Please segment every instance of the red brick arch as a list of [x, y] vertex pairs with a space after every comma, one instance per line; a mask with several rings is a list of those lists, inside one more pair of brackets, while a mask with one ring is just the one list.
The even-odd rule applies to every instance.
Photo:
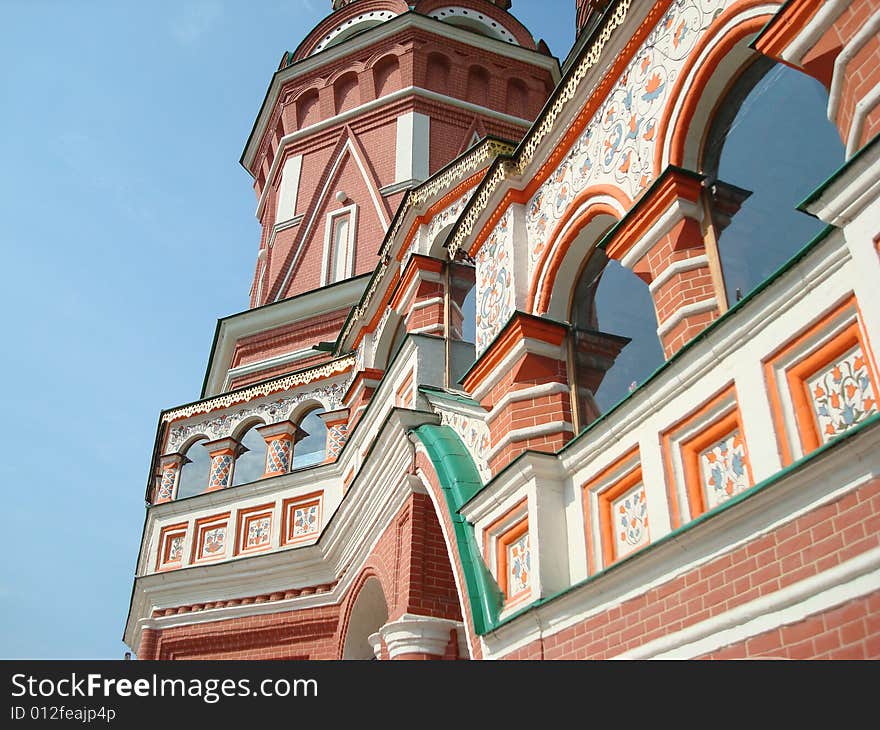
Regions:
[[[527, 311], [542, 314], [548, 310], [551, 297], [561, 266], [572, 244], [584, 227], [600, 215], [609, 215], [618, 220], [632, 205], [631, 199], [619, 188], [609, 185], [603, 184], [589, 187], [579, 193], [568, 207], [565, 213], [548, 237], [548, 241], [535, 266], [527, 299]], [[611, 197], [618, 205], [616, 206], [601, 200], [600, 196]]]

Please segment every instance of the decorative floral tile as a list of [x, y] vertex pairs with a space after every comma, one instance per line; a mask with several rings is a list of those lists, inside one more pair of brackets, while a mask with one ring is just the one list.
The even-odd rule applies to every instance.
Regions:
[[508, 209], [476, 254], [476, 351], [482, 353], [512, 314], [514, 310], [512, 234], [511, 215]]
[[224, 553], [226, 547], [227, 529], [227, 525], [221, 525], [203, 530], [199, 553], [199, 559], [218, 557]]
[[869, 373], [861, 346], [857, 345], [807, 381], [806, 385], [817, 422], [819, 436], [823, 443], [857, 425], [878, 411], [875, 389]]
[[317, 532], [318, 507], [317, 503], [294, 509], [292, 537], [302, 537]]
[[271, 515], [265, 515], [252, 518], [247, 521], [247, 530], [244, 548], [245, 550], [263, 547], [269, 544], [271, 533]]
[[699, 456], [700, 471], [707, 509], [711, 509], [743, 491], [751, 486], [747, 466], [747, 457], [743, 440], [738, 429], [702, 451]]
[[183, 535], [175, 535], [170, 538], [167, 553], [167, 563], [179, 563], [182, 559], [182, 553], [185, 536]]
[[615, 552], [615, 557], [619, 558], [650, 542], [645, 487], [640, 483], [610, 503], [613, 523]]
[[531, 562], [529, 534], [527, 530], [522, 536], [507, 545], [507, 593], [509, 599], [529, 590], [531, 584]]

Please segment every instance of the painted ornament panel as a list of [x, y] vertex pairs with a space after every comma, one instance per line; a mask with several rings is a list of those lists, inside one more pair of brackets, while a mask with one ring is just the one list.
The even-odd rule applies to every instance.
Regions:
[[248, 521], [245, 549], [253, 549], [263, 547], [269, 544], [271, 532], [271, 517], [268, 515], [254, 518]]
[[512, 222], [509, 208], [479, 250], [476, 257], [476, 354], [482, 353], [512, 314], [514, 310]]
[[711, 509], [751, 487], [744, 442], [738, 428], [724, 438], [716, 442], [700, 453], [699, 458], [702, 487], [707, 509]]
[[858, 345], [852, 349], [806, 382], [806, 384], [816, 420], [821, 441], [824, 443], [857, 425], [878, 411], [875, 385], [872, 381], [862, 349]]
[[173, 564], [181, 562], [182, 558], [183, 546], [185, 535], [179, 534], [180, 535], [175, 535], [170, 538], [165, 562], [168, 564]]
[[516, 596], [528, 590], [531, 584], [531, 563], [529, 532], [525, 533], [507, 546], [507, 576], [508, 598]]
[[295, 508], [292, 524], [292, 537], [296, 538], [310, 535], [316, 533], [318, 529], [318, 504], [312, 504], [301, 507]]
[[653, 168], [658, 127], [672, 87], [701, 34], [722, 11], [731, 0], [676, 0], [640, 48], [605, 100], [550, 177], [539, 187], [527, 205], [527, 223], [529, 242], [529, 275], [533, 275], [535, 266], [549, 242], [549, 236], [579, 192], [592, 185], [609, 185], [622, 191], [633, 200], [654, 180]]
[[644, 484], [638, 484], [612, 502], [611, 507], [611, 515], [615, 549], [615, 557], [619, 558], [632, 552], [650, 541], [648, 523], [647, 504]]
[[227, 532], [226, 524], [208, 529], [203, 532], [202, 540], [199, 554], [199, 558], [208, 558], [220, 556], [225, 552]]

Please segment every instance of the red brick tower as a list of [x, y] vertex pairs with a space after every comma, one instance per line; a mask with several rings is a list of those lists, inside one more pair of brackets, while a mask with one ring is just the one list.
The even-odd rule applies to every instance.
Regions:
[[274, 302], [374, 270], [377, 250], [405, 190], [427, 178], [487, 134], [518, 141], [537, 114], [555, 82], [555, 61], [538, 50], [528, 31], [506, 9], [511, 3], [470, 0], [454, 5], [437, 0], [407, 4], [398, 0], [354, 0], [333, 2], [334, 12], [318, 25], [293, 52], [285, 54], [273, 78], [241, 160], [253, 177], [263, 233], [251, 296], [252, 307]]

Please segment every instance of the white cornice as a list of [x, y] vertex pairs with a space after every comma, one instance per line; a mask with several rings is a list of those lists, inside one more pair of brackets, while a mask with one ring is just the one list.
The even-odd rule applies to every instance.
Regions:
[[875, 200], [880, 192], [880, 142], [876, 142], [849, 161], [844, 172], [825, 185], [821, 193], [802, 208], [826, 223], [839, 227], [845, 226], [864, 210], [866, 206]]
[[[452, 40], [532, 65], [544, 68], [551, 74], [554, 82], [558, 82], [561, 76], [558, 60], [535, 51], [467, 31], [431, 18], [413, 13], [406, 13], [356, 36], [346, 42], [304, 59], [275, 73], [268, 89], [250, 137], [243, 152], [241, 160], [246, 169], [250, 169], [255, 154], [263, 137], [270, 114], [276, 103], [282, 87], [298, 77], [311, 73], [324, 66], [328, 66], [345, 57], [376, 44], [405, 29], [412, 28], [435, 34], [442, 33], [443, 38]], [[379, 101], [386, 101], [388, 96]]]
[[220, 320], [215, 343], [210, 358], [210, 368], [206, 376], [203, 397], [210, 397], [222, 393], [236, 343], [242, 338], [314, 316], [340, 310], [355, 304], [362, 294], [368, 280], [367, 276], [361, 276], [299, 296], [247, 311]]

